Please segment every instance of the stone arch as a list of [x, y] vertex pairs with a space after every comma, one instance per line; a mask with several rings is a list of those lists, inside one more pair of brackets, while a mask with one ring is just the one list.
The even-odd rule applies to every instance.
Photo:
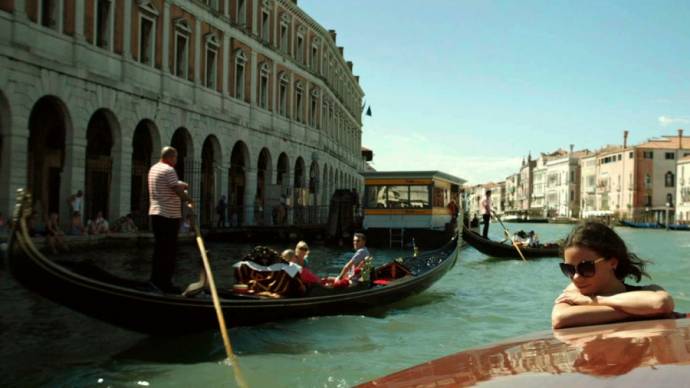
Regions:
[[61, 176], [65, 163], [66, 149], [65, 144], [66, 138], [71, 132], [71, 119], [66, 106], [62, 100], [52, 95], [48, 95], [40, 98], [33, 106], [29, 118], [29, 132], [27, 162], [27, 186], [33, 194], [36, 205], [34, 208], [40, 212], [39, 217], [44, 217], [50, 212], [57, 212], [65, 217], [68, 211], [59, 212], [66, 207], [60, 205], [68, 194], [70, 189], [61, 186]]
[[329, 166], [326, 164], [324, 164], [322, 175], [321, 184], [321, 203], [323, 207], [328, 207], [330, 199], [329, 196], [329, 191], [330, 191], [328, 179], [328, 174]]
[[94, 112], [88, 122], [86, 134], [87, 141], [85, 161], [84, 216], [88, 219], [94, 219], [97, 212], [101, 212], [106, 219], [111, 215], [111, 188], [114, 164], [113, 151], [120, 133], [118, 121], [112, 111], [102, 107]]
[[194, 151], [193, 140], [188, 130], [184, 127], [179, 127], [174, 133], [170, 143], [177, 151], [177, 162], [175, 169], [180, 180], [185, 181], [189, 183], [193, 182], [193, 176], [195, 172], [194, 165]]
[[255, 221], [260, 224], [266, 221], [266, 216], [264, 213], [267, 208], [268, 202], [275, 202], [275, 194], [269, 193], [267, 192], [272, 181], [272, 160], [270, 152], [265, 146], [260, 152], [257, 163], [257, 180], [256, 197], [258, 201], [258, 209], [254, 209], [257, 214]]
[[134, 220], [137, 225], [142, 228], [147, 228], [149, 219], [148, 215], [149, 201], [147, 176], [151, 165], [153, 165], [159, 157], [159, 152], [161, 148], [160, 134], [157, 127], [154, 122], [148, 119], [143, 119], [136, 125], [132, 141], [132, 167], [131, 178], [130, 209]]
[[289, 158], [286, 153], [282, 152], [279, 156], [277, 166], [277, 171], [276, 184], [281, 187], [281, 193], [285, 194], [287, 187], [289, 187], [288, 176], [289, 178], [290, 165]]
[[205, 140], [202, 147], [201, 158], [201, 182], [200, 186], [201, 192], [200, 202], [201, 220], [202, 225], [208, 226], [212, 225], [215, 213], [214, 206], [219, 196], [219, 189], [218, 184], [220, 180], [218, 174], [222, 167], [222, 157], [220, 143], [216, 136], [210, 134]]
[[237, 141], [233, 147], [231, 154], [229, 174], [229, 187], [228, 191], [229, 197], [229, 206], [230, 222], [233, 226], [242, 224], [244, 219], [244, 214], [246, 182], [246, 170], [250, 167], [249, 160], [249, 151], [247, 145], [242, 141]]
[[310, 204], [317, 205], [318, 203], [318, 195], [320, 194], [321, 190], [320, 186], [321, 182], [319, 165], [317, 160], [313, 160], [310, 166], [308, 186], [312, 203]]
[[307, 203], [307, 199], [308, 189], [305, 180], [305, 175], [306, 175], [304, 159], [300, 156], [298, 156], [295, 162], [293, 180], [293, 213], [294, 221], [297, 225], [303, 223], [305, 219], [303, 210]]

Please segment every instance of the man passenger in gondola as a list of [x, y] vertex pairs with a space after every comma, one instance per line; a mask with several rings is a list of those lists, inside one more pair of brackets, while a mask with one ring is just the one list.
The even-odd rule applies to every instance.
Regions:
[[151, 283], [163, 292], [172, 293], [180, 292], [172, 283], [175, 266], [178, 234], [182, 215], [182, 201], [187, 202], [190, 208], [192, 204], [191, 199], [186, 192], [188, 185], [184, 182], [180, 181], [174, 168], [177, 162], [177, 152], [175, 148], [167, 146], [162, 149], [160, 161], [151, 167], [148, 176], [148, 184], [150, 200], [149, 213], [155, 241], [152, 263]]
[[364, 259], [370, 256], [370, 254], [366, 246], [366, 236], [362, 233], [355, 233], [353, 237], [353, 246], [355, 250], [355, 253], [349, 261], [345, 265], [338, 276], [334, 280], [334, 286], [339, 286], [344, 280], [349, 285], [352, 280], [354, 280], [357, 266], [364, 262]]
[[481, 200], [480, 205], [480, 211], [482, 215], [484, 224], [483, 229], [482, 236], [486, 239], [488, 238], [489, 224], [490, 222], [492, 206], [491, 201], [491, 190], [486, 190], [485, 197]]

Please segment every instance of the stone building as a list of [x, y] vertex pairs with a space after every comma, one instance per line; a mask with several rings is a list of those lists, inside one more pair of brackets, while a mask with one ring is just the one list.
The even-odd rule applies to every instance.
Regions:
[[673, 210], [677, 188], [677, 161], [690, 154], [690, 138], [682, 136], [683, 130], [678, 130], [678, 136], [664, 136], [632, 146], [627, 146], [627, 133], [625, 133], [623, 146], [607, 146], [588, 157], [583, 158], [581, 164], [582, 169], [581, 202], [584, 215], [608, 213], [623, 219], [652, 222], [665, 222], [666, 211], [670, 208], [671, 222], [674, 216]]
[[190, 184], [203, 224], [212, 223], [215, 203], [222, 194], [230, 196], [229, 216], [239, 224], [275, 223], [271, 210], [281, 203], [289, 204], [290, 212], [286, 222], [317, 222], [325, 217], [331, 193], [338, 188], [356, 188], [362, 193], [361, 114], [363, 92], [342, 47], [337, 46], [335, 31], [325, 29], [298, 7], [296, 1], [278, 0], [0, 0], [0, 212], [13, 207], [15, 189], [29, 187], [43, 212], [59, 212], [67, 220], [67, 197], [79, 190], [85, 190], [85, 218], [100, 210], [111, 218], [135, 211], [144, 223], [148, 202], [146, 175], [149, 166], [157, 160], [160, 147], [169, 144], [179, 149], [178, 175]]
[[677, 180], [676, 202], [675, 206], [676, 212], [676, 221], [683, 223], [690, 224], [690, 154], [678, 160], [676, 172]]

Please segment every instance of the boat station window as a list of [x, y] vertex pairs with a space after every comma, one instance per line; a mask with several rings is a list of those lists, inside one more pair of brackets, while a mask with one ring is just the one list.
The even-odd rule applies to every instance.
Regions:
[[423, 185], [393, 185], [389, 186], [366, 186], [366, 196], [365, 207], [370, 208], [430, 208], [429, 190], [429, 186]]

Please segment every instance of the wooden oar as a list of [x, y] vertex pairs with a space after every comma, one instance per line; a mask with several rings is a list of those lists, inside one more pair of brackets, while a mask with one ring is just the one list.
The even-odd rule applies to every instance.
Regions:
[[204, 266], [206, 278], [212, 297], [213, 303], [217, 316], [221, 333], [228, 358], [233, 368], [236, 383], [239, 387], [244, 388], [248, 387], [239, 367], [238, 361], [233, 353], [229, 336], [227, 330], [216, 287], [210, 264], [204, 242], [198, 226], [196, 222], [194, 213], [192, 211], [192, 224], [194, 229], [196, 240], [202, 259]]
[[504, 224], [496, 212], [492, 210], [492, 212], [494, 216], [499, 222], [503, 228], [507, 238], [510, 240], [522, 259], [522, 260], [526, 262], [527, 261], [516, 242], [512, 240], [512, 235], [505, 226]]

